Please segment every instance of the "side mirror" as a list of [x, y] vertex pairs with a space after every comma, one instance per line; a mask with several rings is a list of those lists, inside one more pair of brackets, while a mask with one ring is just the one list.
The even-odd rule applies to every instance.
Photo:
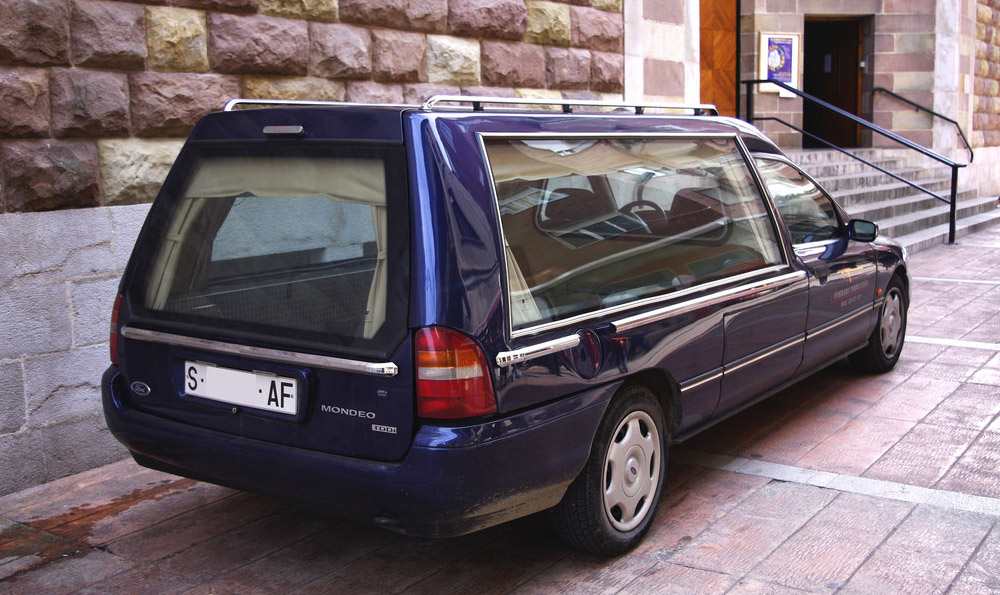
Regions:
[[849, 237], [854, 240], [862, 242], [873, 242], [878, 236], [879, 229], [877, 224], [870, 221], [858, 219], [849, 221], [848, 226]]

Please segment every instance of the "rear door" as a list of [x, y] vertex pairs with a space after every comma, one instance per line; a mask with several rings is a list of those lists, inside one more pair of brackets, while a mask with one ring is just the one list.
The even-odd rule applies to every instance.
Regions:
[[408, 288], [408, 248], [405, 159], [401, 143], [309, 143], [276, 139], [272, 141], [190, 143], [154, 208], [137, 247], [127, 284], [121, 367], [128, 382], [149, 386], [148, 395], [130, 394], [131, 405], [148, 412], [220, 432], [324, 452], [380, 460], [394, 460], [406, 453], [413, 430], [412, 354], [405, 319]]
[[791, 235], [795, 255], [806, 267], [809, 273], [809, 302], [806, 343], [802, 367], [804, 371], [835, 356], [863, 345], [871, 329], [876, 276], [876, 267], [871, 246], [867, 243], [851, 240], [848, 236], [846, 222], [830, 197], [804, 173], [791, 163], [779, 158], [759, 156], [755, 159], [763, 179]]

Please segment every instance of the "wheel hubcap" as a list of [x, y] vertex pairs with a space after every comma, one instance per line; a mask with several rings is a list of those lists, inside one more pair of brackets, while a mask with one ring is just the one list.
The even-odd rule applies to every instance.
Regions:
[[893, 358], [900, 346], [903, 336], [903, 326], [904, 318], [901, 293], [898, 289], [894, 288], [887, 294], [881, 315], [880, 326], [880, 336], [883, 355], [887, 358]]
[[661, 440], [651, 417], [642, 411], [633, 411], [620, 422], [607, 453], [604, 475], [604, 508], [611, 525], [619, 531], [629, 531], [638, 526], [647, 516], [660, 481], [660, 458]]

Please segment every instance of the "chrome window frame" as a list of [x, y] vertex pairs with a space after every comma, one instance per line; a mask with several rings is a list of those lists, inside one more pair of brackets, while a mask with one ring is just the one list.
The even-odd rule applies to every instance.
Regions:
[[[642, 307], [675, 300], [760, 276], [773, 275], [783, 271], [797, 273], [792, 267], [792, 255], [777, 223], [779, 215], [758, 171], [754, 159], [754, 154], [748, 150], [739, 131], [699, 133], [695, 132], [671, 133], [645, 133], [639, 132], [617, 133], [554, 133], [546, 132], [522, 133], [476, 132], [477, 140], [487, 172], [489, 190], [499, 234], [499, 253], [501, 257], [501, 284], [505, 304], [507, 341], [520, 338], [533, 336]], [[492, 167], [486, 147], [487, 140], [519, 140], [523, 139], [542, 140], [586, 139], [604, 140], [611, 139], [722, 139], [734, 141], [737, 151], [741, 156], [770, 219], [775, 242], [783, 262], [756, 270], [691, 287], [676, 292], [642, 298], [580, 314], [514, 330], [510, 304], [511, 300], [508, 278], [508, 265], [503, 245], [506, 240]], [[605, 119], [609, 116], [594, 114]]]

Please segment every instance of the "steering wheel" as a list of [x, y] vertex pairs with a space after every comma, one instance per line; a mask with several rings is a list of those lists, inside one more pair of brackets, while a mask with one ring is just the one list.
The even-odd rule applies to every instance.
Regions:
[[632, 214], [632, 211], [641, 208], [649, 209], [657, 213], [662, 220], [666, 222], [666, 213], [660, 205], [650, 201], [642, 199], [637, 199], [621, 207], [620, 212], [628, 214]]

